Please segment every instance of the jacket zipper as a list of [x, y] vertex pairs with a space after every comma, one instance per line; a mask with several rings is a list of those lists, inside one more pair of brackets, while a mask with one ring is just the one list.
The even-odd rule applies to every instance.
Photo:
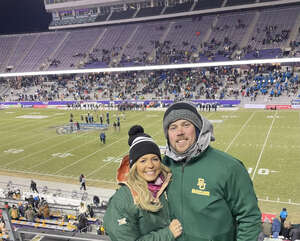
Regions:
[[[181, 173], [182, 171], [181, 175], [182, 173], [181, 178], [181, 214], [182, 220], [179, 220], [182, 222], [182, 226], [184, 222], [183, 211], [183, 201], [184, 197], [183, 193], [184, 189], [183, 186], [184, 188], [184, 172], [185, 164], [187, 163], [183, 163], [181, 167]], [[182, 240], [185, 240], [184, 235], [184, 233], [182, 233]], [[184, 226], [183, 229], [184, 231]]]

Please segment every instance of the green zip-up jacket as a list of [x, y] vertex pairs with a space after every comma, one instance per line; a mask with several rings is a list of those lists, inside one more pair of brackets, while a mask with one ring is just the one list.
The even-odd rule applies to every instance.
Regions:
[[161, 195], [160, 198], [163, 208], [159, 211], [154, 213], [140, 209], [136, 204], [135, 206], [130, 189], [125, 185], [118, 189], [109, 202], [108, 208], [104, 217], [104, 227], [109, 236], [112, 241], [171, 241], [175, 240], [168, 226], [170, 222], [167, 203], [165, 195]]
[[111, 198], [104, 216], [104, 228], [112, 241], [173, 241], [175, 240], [173, 235], [169, 228], [170, 218], [165, 191], [170, 179], [171, 174], [168, 174], [165, 181], [157, 195], [163, 207], [157, 212], [152, 212], [141, 209], [135, 204], [136, 192], [127, 186], [125, 173], [129, 171], [129, 160], [128, 156], [125, 156], [122, 161], [119, 169], [117, 179], [118, 183], [122, 185]]
[[172, 171], [172, 182], [169, 184], [167, 192], [171, 218], [178, 218], [183, 227], [183, 234], [176, 240], [181, 241], [256, 241], [261, 230], [261, 214], [258, 205], [252, 182], [246, 169], [240, 161], [225, 153], [208, 146], [206, 150], [196, 157], [192, 158], [187, 162], [176, 162], [165, 155], [164, 162]]

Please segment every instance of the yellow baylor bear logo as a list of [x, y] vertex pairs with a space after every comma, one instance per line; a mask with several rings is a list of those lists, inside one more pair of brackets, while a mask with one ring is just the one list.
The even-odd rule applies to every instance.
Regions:
[[204, 190], [206, 186], [205, 180], [202, 178], [198, 178], [198, 182], [197, 185], [198, 186], [200, 190]]
[[194, 194], [195, 194], [207, 196], [210, 196], [210, 192], [205, 190], [206, 188], [207, 183], [206, 183], [204, 178], [198, 178], [197, 187], [198, 185], [199, 189], [194, 189], [193, 187], [192, 192]]

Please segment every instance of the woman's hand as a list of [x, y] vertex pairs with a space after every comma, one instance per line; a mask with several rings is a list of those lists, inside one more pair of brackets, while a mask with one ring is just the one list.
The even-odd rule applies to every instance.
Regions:
[[182, 233], [182, 226], [180, 222], [178, 221], [180, 220], [174, 219], [173, 219], [170, 224], [169, 227], [169, 228], [171, 231], [175, 239], [181, 235]]

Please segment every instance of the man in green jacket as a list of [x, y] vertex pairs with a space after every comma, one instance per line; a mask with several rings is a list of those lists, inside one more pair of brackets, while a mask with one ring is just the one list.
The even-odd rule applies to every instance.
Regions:
[[171, 170], [173, 174], [172, 182], [169, 184], [167, 192], [171, 218], [177, 218], [181, 223], [184, 231], [177, 241], [256, 241], [261, 230], [261, 215], [258, 205], [252, 182], [247, 171], [242, 162], [233, 157], [210, 146], [210, 141], [214, 141], [213, 130], [213, 126], [209, 121], [199, 114], [193, 104], [185, 102], [177, 102], [169, 107], [164, 114], [163, 125], [165, 136], [167, 140], [167, 146], [164, 160], [163, 161]]

